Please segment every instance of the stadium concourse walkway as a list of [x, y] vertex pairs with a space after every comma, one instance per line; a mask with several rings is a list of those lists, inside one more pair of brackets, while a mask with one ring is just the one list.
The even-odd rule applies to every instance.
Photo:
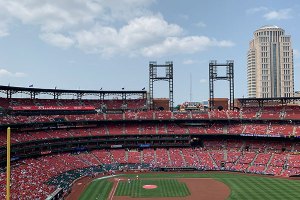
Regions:
[[[294, 150], [298, 148], [297, 146], [282, 142], [271, 142], [243, 141], [227, 140], [223, 141], [219, 140], [209, 140], [204, 142], [204, 148], [160, 148], [154, 149], [148, 148], [140, 150], [134, 149], [130, 150], [126, 149], [94, 150], [89, 152], [67, 153], [48, 155], [35, 158], [31, 158], [13, 162], [11, 172], [11, 187], [12, 199], [44, 199], [59, 187], [64, 189], [77, 178], [89, 174], [100, 173], [103, 166], [107, 170], [117, 170], [130, 167], [135, 168], [145, 168], [153, 170], [159, 170], [163, 168], [183, 168], [187, 167], [196, 170], [219, 170], [238, 171], [250, 173], [265, 174], [280, 176], [288, 176], [300, 174], [300, 155]], [[3, 167], [0, 174], [0, 199], [5, 199], [5, 170]]]

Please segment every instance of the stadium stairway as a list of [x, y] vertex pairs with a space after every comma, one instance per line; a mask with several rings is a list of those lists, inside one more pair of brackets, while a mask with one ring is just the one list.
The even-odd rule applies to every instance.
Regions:
[[239, 114], [239, 119], [240, 119], [244, 118], [242, 117], [243, 115], [243, 111], [240, 111]]
[[91, 154], [101, 165], [102, 163], [97, 156], [92, 153]]
[[[91, 156], [94, 154], [89, 153], [87, 154], [81, 153], [77, 156], [78, 160], [80, 160], [89, 166], [91, 166], [100, 165], [100, 161], [99, 163], [95, 163], [91, 161], [94, 157], [95, 156]], [[97, 160], [96, 160], [97, 162], [99, 161]]]
[[140, 151], [140, 162], [142, 165], [143, 161], [143, 151]]
[[294, 126], [293, 128], [292, 135], [295, 136], [296, 134], [296, 132], [297, 126]]
[[168, 133], [167, 125], [166, 124], [162, 125], [164, 126], [164, 131], [167, 135]]
[[244, 125], [244, 127], [242, 133], [243, 134], [245, 132], [246, 128], [247, 125]]
[[283, 168], [279, 176], [283, 176], [283, 175], [285, 171], [285, 169]]
[[111, 161], [111, 163], [116, 163], [116, 161], [113, 156], [111, 152], [112, 151], [108, 151], [109, 157]]
[[267, 154], [269, 149], [267, 148], [269, 147], [267, 147], [263, 149], [263, 153]]
[[155, 131], [157, 135], [158, 133], [158, 127], [156, 123], [155, 125]]
[[223, 134], [228, 134], [228, 125], [224, 125], [223, 130]]
[[232, 119], [231, 118], [228, 112], [226, 110], [226, 115], [228, 119]]
[[[280, 115], [280, 119], [285, 119], [286, 114], [285, 110], [283, 110], [281, 111], [279, 117]], [[284, 109], [284, 108], [283, 107], [283, 109]]]
[[104, 125], [106, 135], [110, 135], [109, 130], [107, 126], [108, 125]]
[[270, 134], [271, 124], [272, 123], [270, 123], [266, 130], [266, 134], [269, 135]]
[[172, 163], [170, 154], [169, 150], [167, 150], [167, 154], [169, 166], [173, 167], [172, 166]]
[[226, 162], [228, 159], [227, 149], [224, 149], [223, 152], [224, 157], [223, 158]]
[[269, 159], [263, 172], [264, 173], [265, 173], [269, 166], [274, 156], [274, 153], [272, 153]]
[[219, 168], [219, 167], [216, 163], [216, 162], [211, 154], [210, 150], [209, 152], [208, 150], [208, 154], [213, 163], [213, 164], [215, 168]]
[[[286, 158], [286, 160], [284, 166], [285, 166], [289, 161], [290, 157], [290, 154], [288, 154]], [[280, 176], [284, 176], [283, 175], [286, 169], [284, 168], [286, 167], [283, 167], [282, 172], [281, 170]]]
[[295, 150], [295, 144], [293, 144], [291, 148], [291, 152], [294, 152]]
[[182, 152], [182, 150], [180, 150], [180, 154], [181, 156], [185, 167], [187, 167], [187, 163], [184, 156]]
[[286, 158], [286, 160], [282, 170], [281, 171], [281, 172], [279, 176], [283, 176], [286, 169], [285, 168], [286, 162], [287, 164], [289, 159], [290, 155], [289, 153]]
[[190, 132], [189, 128], [186, 128], [186, 133], [189, 134], [190, 134]]
[[247, 172], [251, 166], [253, 166], [254, 163], [259, 154], [257, 151], [256, 154], [252, 161], [250, 163], [246, 170]]
[[236, 166], [237, 163], [239, 163], [239, 161], [242, 156], [242, 155], [241, 153], [239, 157], [238, 155], [238, 158], [234, 161], [232, 166], [230, 167]]
[[188, 115], [191, 120], [192, 118], [192, 112], [188, 112], [190, 113]]
[[144, 164], [145, 163], [144, 156], [144, 151], [143, 150], [139, 152], [142, 154], [140, 154], [141, 158], [141, 163]]
[[128, 164], [128, 151], [125, 151], [125, 160]]
[[256, 116], [256, 119], [260, 119], [262, 115], [262, 109], [260, 107], [259, 112], [258, 110], [255, 116]]
[[157, 163], [157, 155], [155, 150], [154, 153], [154, 163]]
[[175, 113], [171, 112], [171, 119], [174, 119], [174, 114]]

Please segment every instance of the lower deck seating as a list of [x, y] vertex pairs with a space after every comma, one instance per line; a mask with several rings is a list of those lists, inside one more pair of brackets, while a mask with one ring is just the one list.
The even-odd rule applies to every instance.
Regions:
[[[141, 164], [149, 164], [150, 168], [159, 167], [192, 167], [203, 170], [224, 170], [237, 171], [262, 174], [270, 174], [278, 176], [288, 176], [300, 174], [300, 155], [295, 151], [291, 151], [294, 147], [296, 143], [290, 144], [293, 148], [283, 151], [281, 148], [287, 144], [279, 141], [277, 142], [261, 142], [249, 140], [245, 141], [225, 140], [205, 140], [202, 147], [192, 148], [160, 148], [154, 149], [150, 148], [142, 149], [123, 149], [95, 150], [88, 152], [82, 152], [74, 154], [67, 153], [48, 155], [35, 158], [30, 158], [13, 162], [11, 172], [11, 183], [12, 199], [44, 199], [57, 188], [44, 183], [51, 178], [69, 170], [79, 169], [107, 164], [128, 164], [132, 163]], [[0, 170], [0, 199], [5, 199], [5, 169]]]

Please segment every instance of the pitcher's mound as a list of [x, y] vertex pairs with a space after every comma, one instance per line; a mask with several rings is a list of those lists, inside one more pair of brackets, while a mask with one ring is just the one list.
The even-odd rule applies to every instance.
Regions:
[[143, 188], [146, 189], [153, 189], [157, 188], [157, 185], [144, 185]]

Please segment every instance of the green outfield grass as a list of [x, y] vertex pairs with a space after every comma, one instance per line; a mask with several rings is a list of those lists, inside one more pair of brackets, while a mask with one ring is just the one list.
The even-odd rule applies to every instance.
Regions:
[[[266, 200], [279, 200], [300, 199], [300, 180], [293, 180], [273, 178], [266, 176], [257, 176], [234, 173], [226, 174], [228, 173], [148, 173], [148, 174], [139, 174], [139, 180], [132, 181], [129, 186], [127, 182], [120, 182], [115, 194], [116, 195], [139, 197], [157, 197], [158, 193], [162, 193], [159, 195], [168, 195], [168, 192], [173, 190], [171, 184], [164, 185], [173, 178], [212, 178], [224, 183], [231, 189], [231, 193], [229, 197], [230, 200], [244, 199]], [[80, 197], [80, 200], [95, 200], [106, 199], [112, 187], [112, 183], [106, 180], [100, 180], [102, 181], [92, 182]], [[152, 190], [143, 191], [141, 185], [148, 184], [154, 184], [160, 186], [156, 189]], [[142, 178], [155, 178], [159, 179], [151, 181], [158, 181], [154, 183], [147, 182], [148, 180]], [[123, 178], [127, 179], [127, 177], [134, 179], [136, 175], [124, 175]], [[173, 188], [179, 188], [175, 184]], [[160, 188], [160, 192], [154, 192], [158, 190]], [[176, 183], [181, 183], [175, 180], [174, 180]], [[147, 195], [145, 196], [137, 196], [139, 195]]]
[[[138, 179], [140, 180], [134, 180], [130, 181], [130, 183], [126, 181], [123, 181], [119, 182], [119, 184], [115, 194], [117, 196], [123, 196], [138, 197], [143, 198], [148, 197], [182, 197], [190, 195], [188, 188], [185, 183], [178, 182], [176, 179], [166, 179], [148, 180], [144, 180]], [[155, 185], [158, 187], [155, 189], [144, 189], [143, 186], [145, 185]]]
[[111, 190], [113, 186], [113, 183], [105, 179], [102, 179], [98, 180], [94, 180], [93, 182], [89, 184], [88, 188], [86, 188], [79, 198], [79, 200], [106, 200], [108, 197]]

